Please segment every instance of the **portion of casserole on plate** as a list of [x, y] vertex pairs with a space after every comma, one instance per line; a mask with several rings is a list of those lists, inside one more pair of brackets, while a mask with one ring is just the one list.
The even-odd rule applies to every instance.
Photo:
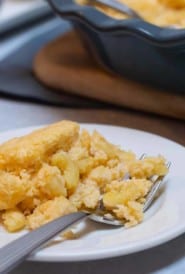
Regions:
[[[112, 213], [116, 218], [121, 219], [126, 226], [132, 226], [140, 223], [143, 219], [143, 205], [146, 196], [151, 187], [152, 183], [149, 178], [154, 175], [163, 175], [167, 173], [167, 169], [164, 157], [148, 157], [142, 160], [138, 160], [133, 152], [123, 150], [117, 146], [110, 143], [96, 131], [91, 134], [85, 130], [81, 130], [77, 123], [69, 121], [62, 121], [38, 130], [32, 133], [22, 137], [16, 138], [6, 142], [0, 146], [0, 210], [1, 222], [8, 231], [13, 232], [25, 228], [34, 229], [60, 216], [80, 210], [94, 211], [97, 207], [100, 199], [103, 197], [103, 202], [106, 209], [107, 213]], [[129, 179], [123, 179], [126, 174], [130, 175]]]
[[[140, 14], [142, 18], [148, 22], [152, 23], [159, 26], [171, 26], [173, 25], [177, 27], [185, 27], [185, 0], [115, 0], [126, 4], [132, 8]], [[125, 17], [124, 15], [119, 12], [107, 7], [101, 5], [97, 3], [93, 4], [93, 1], [87, 0], [76, 0], [77, 3], [84, 4], [88, 4], [94, 5], [99, 9], [104, 12], [108, 15], [117, 19], [124, 19]]]

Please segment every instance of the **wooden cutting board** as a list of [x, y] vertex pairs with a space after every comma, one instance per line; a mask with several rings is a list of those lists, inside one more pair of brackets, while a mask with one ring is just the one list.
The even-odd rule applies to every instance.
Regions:
[[75, 31], [68, 33], [46, 45], [39, 51], [35, 58], [33, 66], [33, 71], [40, 82], [49, 87], [58, 91], [63, 91], [91, 98], [136, 110], [141, 110], [147, 112], [173, 117], [185, 120], [185, 95], [177, 95], [158, 90], [114, 75], [106, 71], [100, 67], [84, 46]]

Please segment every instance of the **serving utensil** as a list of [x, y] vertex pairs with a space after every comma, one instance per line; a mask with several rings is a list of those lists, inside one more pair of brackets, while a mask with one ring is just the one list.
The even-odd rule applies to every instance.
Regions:
[[[72, 225], [83, 220], [88, 217], [94, 221], [114, 226], [123, 226], [123, 222], [114, 218], [114, 216], [108, 217], [105, 212], [102, 199], [96, 212], [92, 214], [85, 212], [78, 212], [63, 216], [48, 223], [37, 229], [32, 231], [12, 242], [0, 249], [0, 273], [3, 274], [10, 272], [14, 268], [23, 261], [26, 257], [46, 243], [55, 236], [68, 228]], [[149, 208], [151, 204], [159, 190], [165, 176], [155, 176], [149, 179], [154, 183], [150, 190], [146, 198], [143, 209], [144, 212]], [[169, 161], [166, 165], [169, 170], [170, 165]], [[142, 156], [143, 159], [146, 156]]]
[[142, 17], [134, 10], [124, 3], [122, 3], [116, 0], [87, 0], [88, 3], [93, 4], [98, 4], [109, 7], [122, 13], [130, 17], [136, 18], [138, 19], [142, 19]]
[[[88, 3], [93, 4], [100, 4], [100, 5], [108, 7], [118, 11], [128, 16], [129, 17], [142, 20], [145, 21], [140, 14], [133, 9], [129, 7], [129, 6], [122, 2], [120, 2], [116, 0], [86, 0]], [[165, 27], [173, 29], [177, 29], [180, 28], [176, 25], [170, 25]]]

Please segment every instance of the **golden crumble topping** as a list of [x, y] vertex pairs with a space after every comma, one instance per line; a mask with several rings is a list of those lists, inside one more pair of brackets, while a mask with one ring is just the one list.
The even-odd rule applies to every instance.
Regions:
[[[85, 210], [95, 211], [98, 206], [101, 199], [108, 214], [112, 214], [122, 221], [127, 226], [132, 226], [140, 223], [143, 219], [143, 205], [146, 196], [152, 185], [150, 177], [154, 175], [165, 175], [167, 171], [164, 158], [160, 156], [156, 157], [148, 157], [140, 161], [132, 151], [126, 151], [117, 146], [110, 143], [96, 131], [91, 134], [85, 130], [80, 130], [79, 124], [69, 121], [62, 121], [57, 123], [36, 131], [23, 137], [16, 138], [5, 143], [0, 146], [0, 208], [1, 222], [8, 231], [13, 232], [25, 228], [34, 229], [56, 218], [76, 211]], [[130, 175], [129, 180], [124, 176]]]

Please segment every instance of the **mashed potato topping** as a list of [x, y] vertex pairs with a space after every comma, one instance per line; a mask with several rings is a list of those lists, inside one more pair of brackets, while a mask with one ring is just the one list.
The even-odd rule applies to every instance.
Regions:
[[[119, 147], [108, 142], [105, 138], [95, 131], [91, 134], [85, 130], [80, 130], [78, 124], [70, 121], [62, 121], [57, 123], [36, 131], [26, 136], [13, 139], [5, 143], [0, 146], [0, 208], [1, 222], [8, 231], [13, 232], [25, 228], [34, 229], [58, 217], [74, 212], [82, 210], [91, 211], [95, 211], [101, 198], [102, 199], [107, 213], [113, 214], [116, 218], [121, 219], [126, 226], [136, 225], [143, 220], [143, 205], [146, 196], [152, 185], [150, 178], [153, 175], [165, 175], [167, 171], [164, 158], [160, 156], [158, 157], [148, 157], [139, 161], [133, 152], [123, 150]], [[130, 174], [129, 180], [123, 177]]]
[[[139, 13], [143, 19], [149, 22], [159, 26], [168, 26], [173, 25], [179, 27], [185, 27], [185, 0], [119, 0], [119, 1], [124, 3]], [[96, 7], [107, 14], [108, 15], [117, 19], [124, 19], [125, 17], [124, 15], [116, 11], [106, 7], [101, 6], [96, 4]], [[81, 4], [86, 4], [90, 2], [87, 0], [76, 0], [77, 2]]]

